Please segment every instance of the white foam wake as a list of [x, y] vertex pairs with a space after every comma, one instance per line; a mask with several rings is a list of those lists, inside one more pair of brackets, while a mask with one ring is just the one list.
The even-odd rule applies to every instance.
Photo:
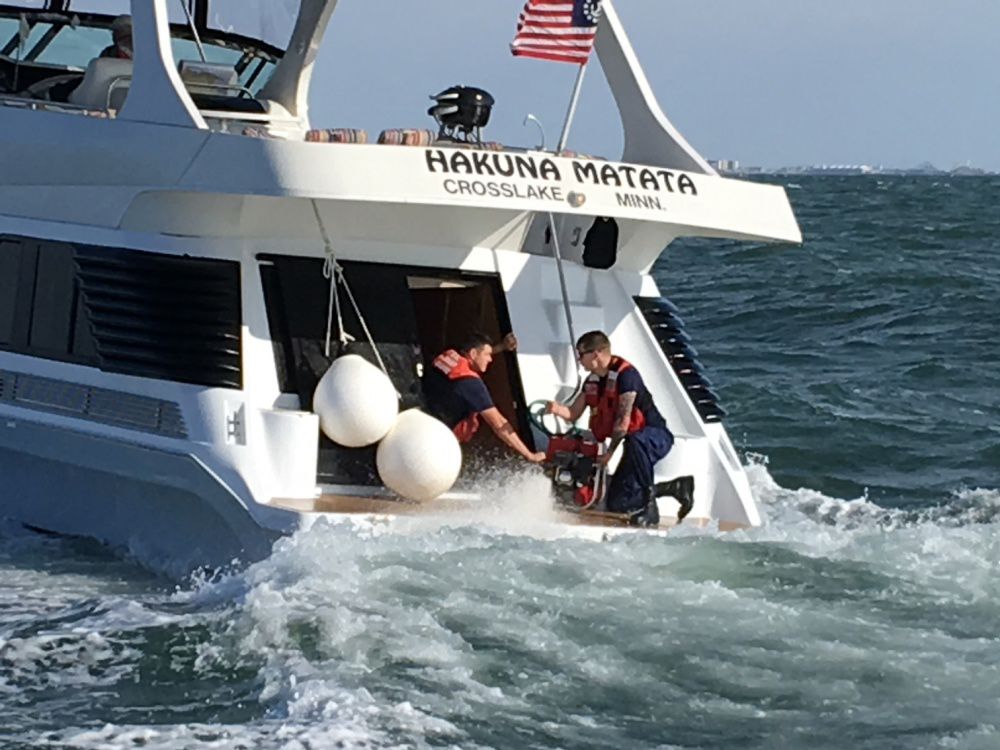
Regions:
[[[887, 714], [908, 725], [938, 719], [958, 728], [944, 740], [992, 741], [997, 730], [977, 718], [1000, 697], [989, 637], [998, 612], [997, 490], [961, 490], [939, 508], [910, 511], [882, 508], [865, 498], [839, 499], [811, 490], [778, 486], [761, 460], [746, 468], [766, 522], [759, 528], [728, 534], [682, 527], [665, 538], [638, 535], [604, 544], [554, 537], [547, 482], [538, 476], [496, 481], [478, 513], [406, 520], [389, 532], [324, 521], [277, 544], [270, 558], [223, 579], [202, 582], [169, 597], [183, 625], [203, 620], [210, 632], [196, 647], [192, 674], [210, 681], [237, 669], [254, 672], [254, 716], [236, 724], [182, 718], [164, 725], [78, 723], [72, 728], [22, 737], [35, 746], [184, 748], [189, 747], [497, 747], [523, 741], [512, 726], [551, 746], [625, 746], [641, 717], [670, 715], [681, 732], [687, 717], [711, 716], [711, 725], [737, 731], [749, 721], [777, 736], [829, 714], [839, 727], [876, 724]], [[127, 638], [113, 637], [160, 621], [158, 611], [118, 605], [81, 617], [93, 638], [94, 674], [111, 682], [130, 679], [139, 658]], [[84, 690], [103, 683], [70, 665], [68, 652], [45, 641], [57, 628], [7, 651], [22, 668], [12, 682], [27, 685], [47, 668]], [[967, 708], [948, 701], [972, 684], [981, 686]], [[711, 740], [693, 731], [686, 745], [711, 745]], [[491, 740], [478, 739], [482, 726], [489, 726]], [[657, 718], [644, 731], [657, 738]]]

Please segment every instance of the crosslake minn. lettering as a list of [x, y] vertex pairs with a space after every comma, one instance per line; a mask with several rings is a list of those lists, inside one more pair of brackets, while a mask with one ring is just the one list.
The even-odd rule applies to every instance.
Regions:
[[562, 186], [529, 184], [524, 186], [514, 182], [474, 180], [448, 178], [443, 181], [443, 186], [446, 192], [453, 195], [466, 195], [482, 197], [546, 200], [561, 202], [566, 198]]
[[[447, 178], [442, 183], [445, 191], [452, 195], [543, 200], [562, 202], [565, 197], [563, 188], [559, 186], [530, 184], [526, 185], [511, 182], [474, 180]], [[615, 191], [618, 206], [626, 208], [665, 211], [668, 210], [656, 195]]]
[[[426, 165], [430, 173], [454, 176], [452, 187], [458, 190], [462, 175], [484, 180], [467, 180], [468, 185], [482, 184], [488, 192], [491, 184], [501, 191], [501, 195], [495, 195], [491, 192], [482, 193], [494, 197], [525, 197], [505, 194], [503, 185], [512, 190], [518, 184], [505, 182], [502, 178], [516, 178], [541, 182], [564, 182], [563, 170], [553, 158], [529, 154], [450, 149], [425, 149]], [[690, 175], [665, 169], [591, 160], [570, 159], [571, 177], [577, 185], [591, 185], [638, 191], [648, 194], [665, 193], [693, 196], [698, 196], [697, 186]], [[616, 193], [621, 206], [624, 195], [628, 200], [645, 198], [641, 193]], [[639, 200], [634, 207], [646, 207], [646, 202]], [[492, 177], [500, 177], [498, 181], [488, 180]], [[658, 199], [653, 204], [662, 207]]]

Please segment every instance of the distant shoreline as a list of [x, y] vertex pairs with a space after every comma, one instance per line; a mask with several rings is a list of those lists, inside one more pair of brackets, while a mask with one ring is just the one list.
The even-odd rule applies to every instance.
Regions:
[[893, 168], [871, 167], [866, 165], [837, 167], [815, 166], [805, 166], [770, 168], [758, 167], [740, 167], [730, 168], [712, 163], [722, 176], [751, 177], [758, 175], [785, 176], [893, 176], [948, 177], [987, 177], [1000, 175], [1000, 173], [969, 166], [962, 166], [949, 170], [942, 170], [931, 167]]

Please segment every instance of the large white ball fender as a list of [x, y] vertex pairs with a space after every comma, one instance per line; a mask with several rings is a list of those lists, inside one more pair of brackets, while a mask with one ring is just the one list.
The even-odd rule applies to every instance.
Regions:
[[424, 501], [433, 499], [450, 489], [459, 475], [462, 462], [462, 452], [457, 439], [453, 433], [444, 423], [416, 409], [411, 409], [400, 414], [393, 428], [380, 444], [377, 450], [376, 459], [378, 474], [385, 485], [401, 496], [415, 501]]
[[373, 444], [382, 439], [393, 426], [398, 415], [398, 397], [392, 382], [381, 370], [357, 355], [344, 355], [335, 360], [317, 384], [313, 399], [313, 411], [319, 416], [321, 429], [332, 441], [346, 447], [360, 447]]

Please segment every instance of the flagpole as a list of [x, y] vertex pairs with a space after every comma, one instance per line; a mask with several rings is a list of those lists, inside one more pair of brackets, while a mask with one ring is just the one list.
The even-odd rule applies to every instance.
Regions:
[[575, 114], [588, 62], [585, 62], [580, 65], [573, 92], [570, 102], [563, 130], [557, 146], [556, 153], [561, 153], [565, 148], [568, 139], [569, 133]]

